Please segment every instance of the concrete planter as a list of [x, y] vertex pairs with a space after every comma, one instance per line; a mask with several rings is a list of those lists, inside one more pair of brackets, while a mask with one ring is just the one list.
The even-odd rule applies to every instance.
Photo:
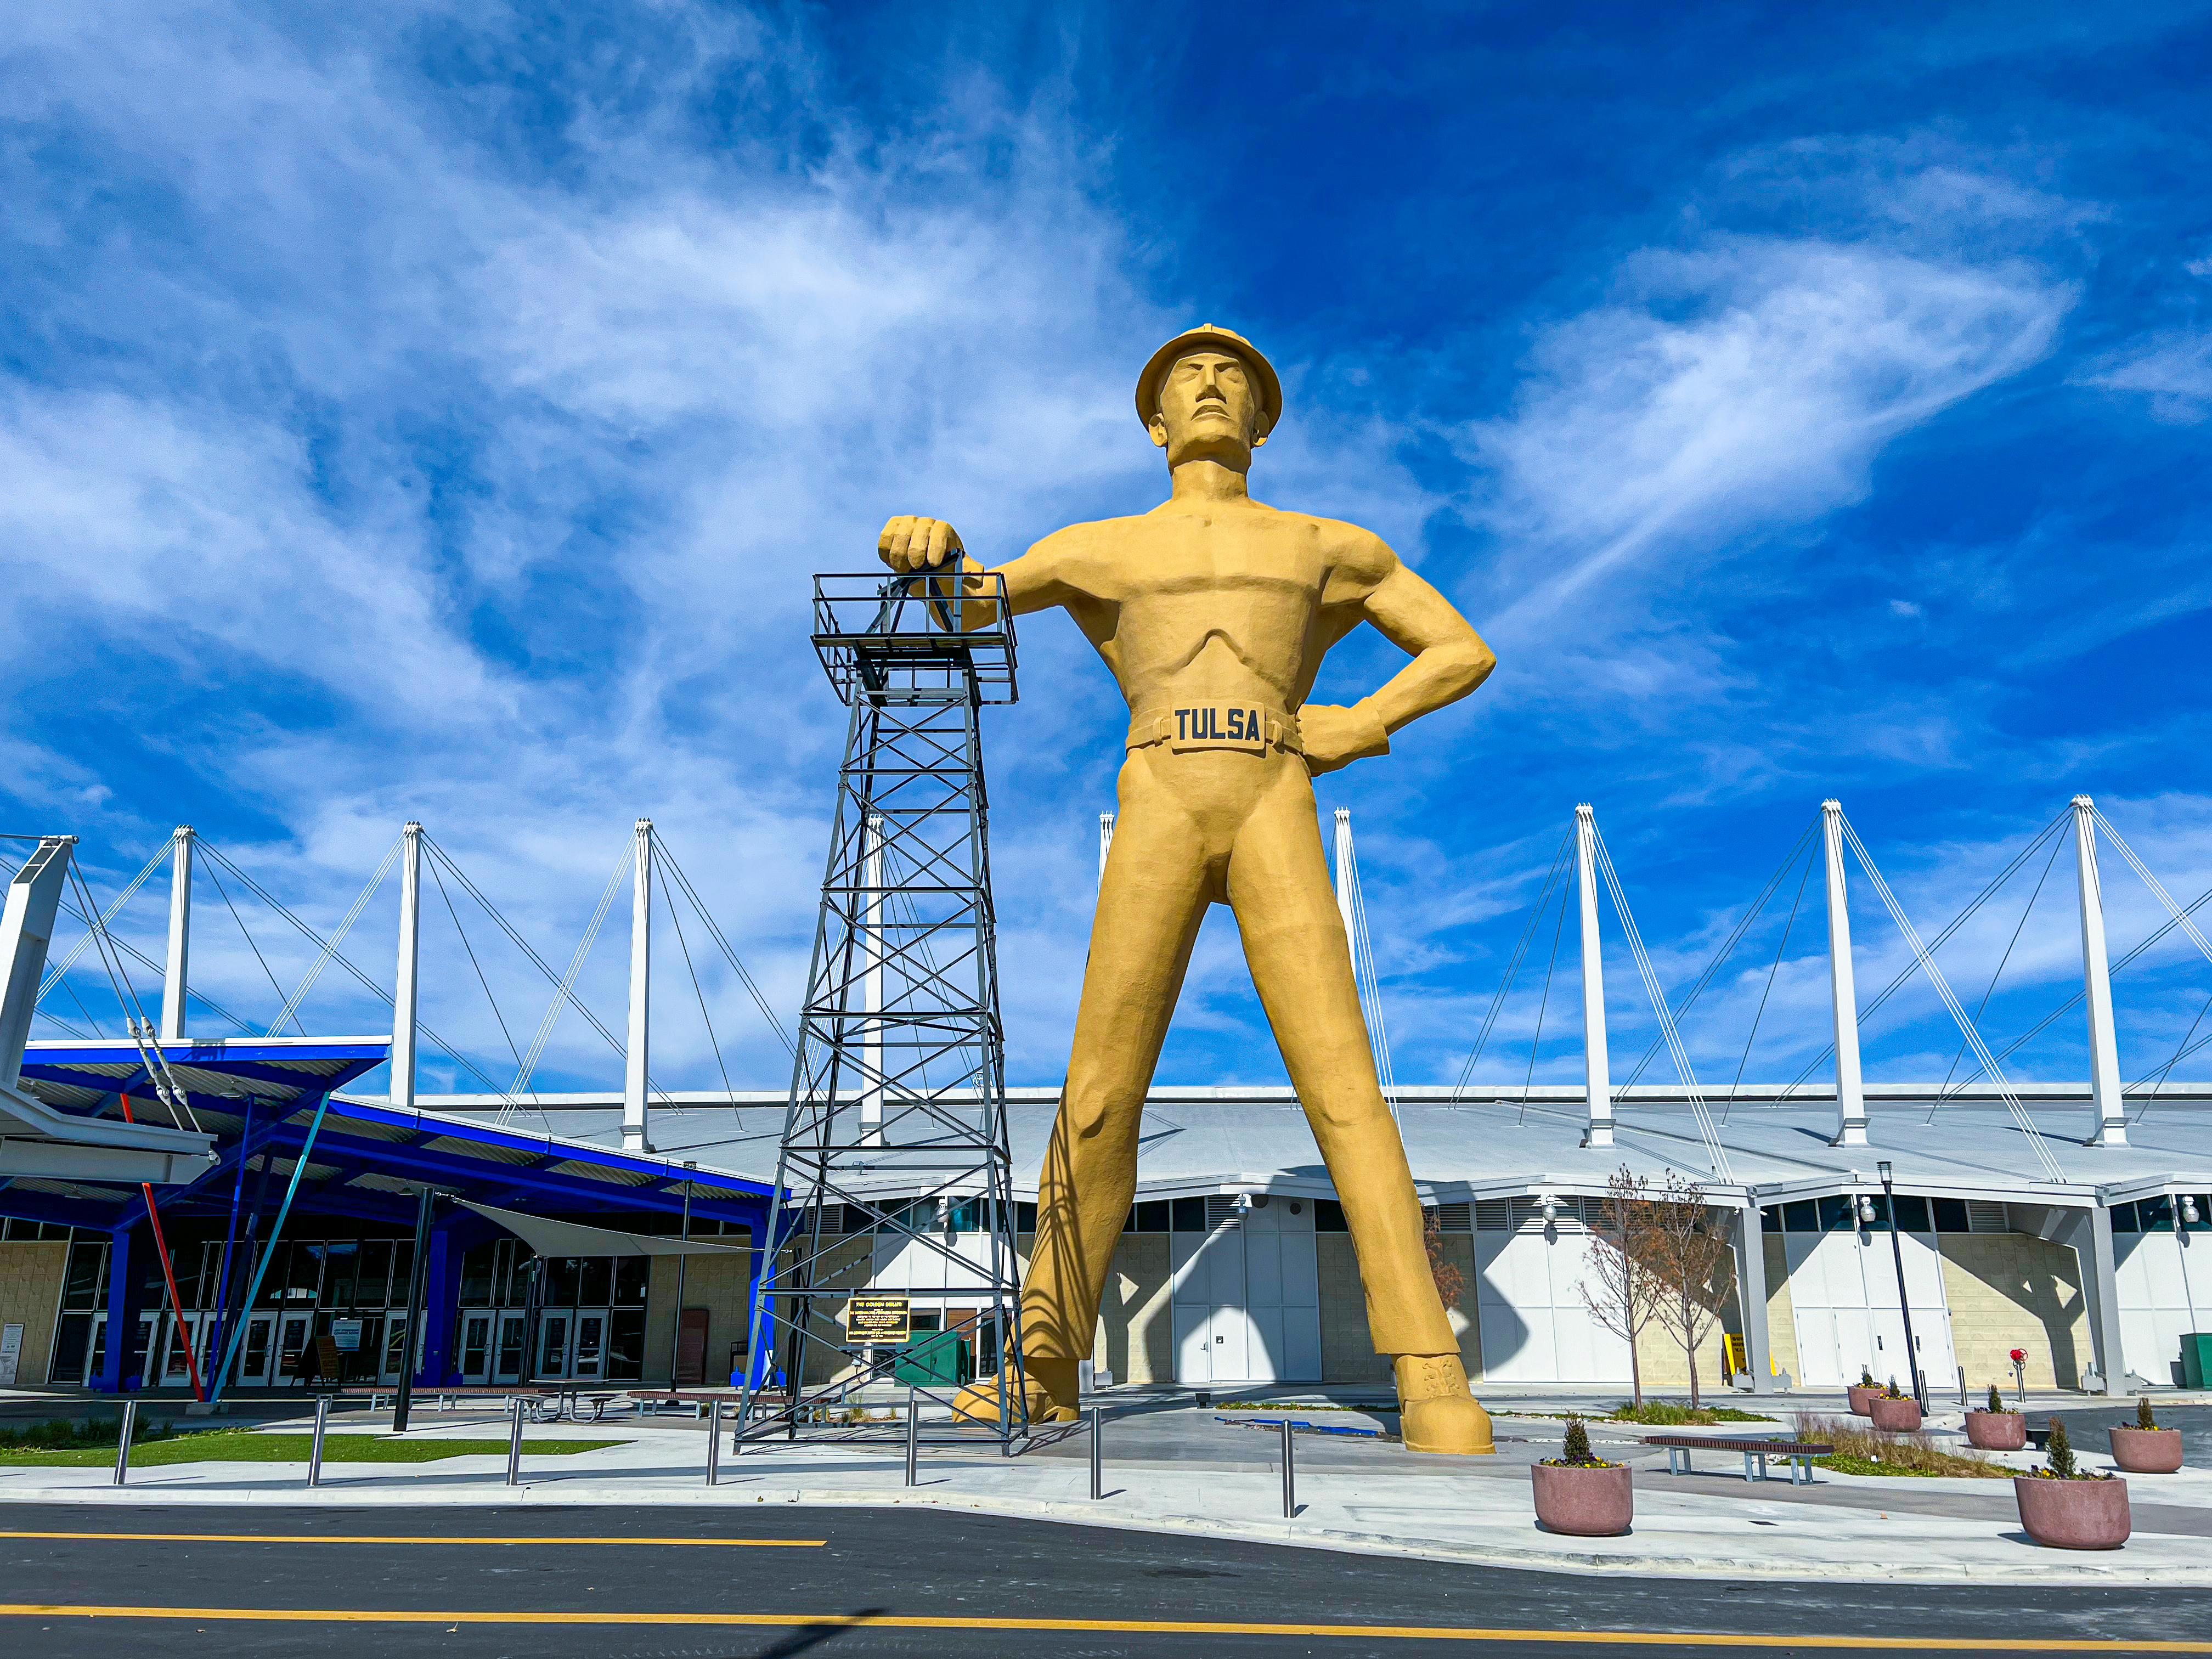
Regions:
[[1922, 1427], [1923, 1415], [1917, 1401], [1911, 1398], [1893, 1400], [1878, 1396], [1869, 1401], [1869, 1413], [1875, 1429], [1895, 1432], [1915, 1432]]
[[1848, 1407], [1852, 1415], [1869, 1416], [1871, 1402], [1881, 1395], [1882, 1389], [1879, 1385], [1870, 1386], [1852, 1385], [1847, 1389]]
[[2171, 1474], [2182, 1467], [2183, 1455], [2181, 1431], [2176, 1428], [2145, 1430], [2137, 1428], [2116, 1426], [2109, 1430], [2112, 1454], [2118, 1469], [2130, 1474]]
[[1530, 1468], [1538, 1522], [1549, 1531], [1580, 1536], [1609, 1536], [1627, 1533], [1632, 1518], [1632, 1470], [1625, 1465], [1606, 1468], [1560, 1467], [1539, 1463]]
[[2021, 1526], [2036, 1542], [2051, 1547], [2075, 1549], [2115, 1549], [2122, 1547], [2132, 1531], [2126, 1482], [2119, 1480], [2051, 1480], [2023, 1475], [2014, 1480]]
[[1974, 1448], [1993, 1450], [2018, 1450], [2025, 1448], [2027, 1433], [2025, 1414], [2018, 1412], [1970, 1411], [1964, 1415], [1968, 1442]]

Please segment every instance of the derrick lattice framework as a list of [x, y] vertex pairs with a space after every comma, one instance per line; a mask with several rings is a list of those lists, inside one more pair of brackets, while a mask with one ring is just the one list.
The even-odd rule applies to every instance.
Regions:
[[[905, 1423], [846, 1421], [872, 1382], [915, 1386], [927, 1439], [994, 1440], [1009, 1449], [1024, 1431], [1019, 1400], [1002, 1401], [995, 1426], [956, 1425], [947, 1413], [965, 1371], [995, 1372], [1000, 1352], [1018, 1352], [1018, 1279], [979, 714], [982, 707], [1015, 701], [1014, 639], [997, 577], [970, 577], [964, 605], [949, 577], [817, 577], [813, 643], [851, 715], [776, 1177], [780, 1206], [754, 1306], [738, 1445], [787, 1437], [905, 1438]], [[940, 1315], [933, 1340], [919, 1319], [908, 1342], [870, 1342], [847, 1318], [854, 1293], [911, 1296], [915, 1310]]]

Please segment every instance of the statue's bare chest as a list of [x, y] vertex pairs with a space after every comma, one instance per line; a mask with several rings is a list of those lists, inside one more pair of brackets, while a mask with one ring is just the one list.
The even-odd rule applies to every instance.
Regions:
[[1152, 515], [1117, 525], [1095, 573], [1097, 595], [1127, 608], [1180, 610], [1210, 605], [1233, 612], [1253, 607], [1310, 609], [1318, 602], [1325, 576], [1324, 551], [1310, 521], [1288, 515], [1240, 513], [1218, 515]]

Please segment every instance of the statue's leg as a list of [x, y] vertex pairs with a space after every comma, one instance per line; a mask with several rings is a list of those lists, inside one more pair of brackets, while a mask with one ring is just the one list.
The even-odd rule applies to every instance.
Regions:
[[1295, 759], [1285, 756], [1234, 843], [1226, 884], [1254, 981], [1342, 1206], [1358, 1260], [1376, 1351], [1393, 1356], [1408, 1447], [1426, 1451], [1485, 1452], [1493, 1449], [1488, 1419], [1468, 1393], [1459, 1352], [1426, 1259], [1420, 1207], [1399, 1131], [1381, 1094], [1353, 976], [1348, 944], [1330, 882], [1310, 781]]
[[1218, 859], [1209, 859], [1205, 834], [1154, 769], [1161, 763], [1139, 751], [1123, 769], [1115, 837], [1100, 889], [1066, 1085], [1040, 1176], [1036, 1228], [1024, 1282], [1021, 1342], [1024, 1370], [1054, 1412], [1076, 1409], [1078, 1361], [1091, 1357], [1102, 1291], [1134, 1194], [1138, 1137], [1143, 1106], [1205, 909], [1217, 888]]

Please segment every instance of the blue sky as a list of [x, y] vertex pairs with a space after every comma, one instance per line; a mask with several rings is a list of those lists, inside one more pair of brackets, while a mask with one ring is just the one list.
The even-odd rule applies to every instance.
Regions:
[[[1199, 319], [1239, 328], [1282, 369], [1289, 412], [1253, 475], [1261, 498], [1369, 524], [1463, 606], [1501, 656], [1492, 684], [1319, 790], [1352, 811], [1400, 1079], [1454, 1079], [1577, 800], [1594, 801], [1662, 978], [1678, 996], [1817, 809], [1835, 793], [1928, 933], [2079, 791], [2089, 791], [2179, 896], [2212, 886], [2206, 619], [2212, 438], [2212, 8], [1595, 6], [1207, 9], [648, 6], [380, 9], [93, 3], [12, 19], [2, 38], [0, 530], [12, 562], [1, 780], [14, 830], [78, 833], [95, 887], [110, 893], [187, 820], [304, 916], [333, 926], [406, 817], [419, 817], [547, 957], [566, 962], [639, 813], [652, 816], [780, 1008], [798, 1000], [842, 722], [803, 639], [808, 574], [862, 566], [887, 513], [945, 515], [995, 558], [1072, 520], [1145, 509], [1165, 484], [1127, 398], [1151, 347]], [[1012, 1076], [1042, 1085], [1061, 1074], [1120, 726], [1111, 682], [1062, 618], [1026, 628], [1024, 701], [989, 728]], [[2069, 853], [2020, 927], [2040, 860], [1943, 953], [1970, 1004], [2007, 957], [1986, 1020], [2002, 1043], [2068, 994], [2078, 966]], [[1279, 1079], [1224, 912], [1204, 936], [1162, 1076], [1188, 1084]], [[782, 1053], [734, 984], [707, 970], [721, 1063], [671, 980], [655, 1073], [672, 1085], [780, 1086]], [[265, 1024], [309, 956], [237, 893], [266, 966], [203, 888], [198, 977], [225, 1008]], [[2123, 1069], [2131, 1080], [2166, 1062], [2212, 989], [2195, 950], [2172, 938], [2120, 981]], [[1827, 1040], [1815, 910], [1806, 911], [1776, 976], [1750, 1073], [1794, 1076]], [[502, 1080], [512, 1061], [449, 921], [426, 939], [427, 1017]], [[1765, 921], [1687, 1025], [1702, 1073], [1732, 1073], [1782, 932]], [[1870, 1077], [1942, 1075], [1958, 1042], [1924, 989], [1869, 1022]], [[475, 920], [484, 971], [526, 1045], [546, 992]], [[619, 1069], [573, 1019], [556, 1029], [542, 1081], [611, 1082]], [[1509, 1001], [1479, 1079], [1528, 1075], [1537, 996]], [[1391, 671], [1391, 648], [1367, 637], [1333, 658], [1321, 695], [1351, 699]], [[1640, 1053], [1652, 1023], [1621, 950], [1608, 958], [1620, 1051]], [[1860, 883], [1861, 983], [1879, 986], [1905, 958]], [[331, 975], [303, 1011], [309, 1030], [385, 1029]], [[2108, 861], [2115, 949], [2157, 925], [2154, 902]], [[1534, 1076], [1577, 1075], [1558, 989], [1572, 980], [1570, 932]], [[2080, 1076], [2079, 1022], [2021, 1051], [2021, 1076]], [[611, 1018], [623, 970], [619, 915], [582, 981]], [[369, 972], [390, 974], [388, 894], [347, 945]], [[129, 917], [154, 951], [157, 904]]]

